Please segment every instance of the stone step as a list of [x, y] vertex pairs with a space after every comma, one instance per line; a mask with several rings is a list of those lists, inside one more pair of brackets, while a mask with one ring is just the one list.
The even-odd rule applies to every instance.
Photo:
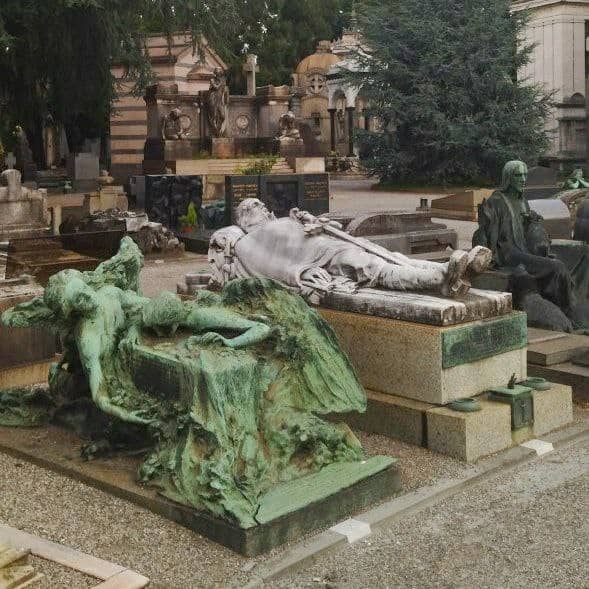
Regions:
[[43, 575], [37, 574], [32, 566], [26, 565], [22, 566], [13, 566], [0, 570], [0, 588], [5, 589], [23, 589], [26, 587], [31, 587], [35, 583], [39, 581], [43, 578]]
[[20, 564], [27, 558], [31, 551], [21, 550], [15, 549], [11, 547], [0, 545], [0, 569], [6, 568], [11, 565]]
[[33, 567], [27, 564], [27, 560], [31, 550], [21, 550], [0, 543], [0, 589], [23, 589], [26, 587], [30, 587], [45, 577], [44, 575], [36, 573]]
[[544, 366], [550, 366], [570, 361], [585, 352], [589, 351], [589, 337], [580, 335], [571, 335], [567, 334], [563, 337], [540, 341], [536, 343], [530, 343], [528, 349], [528, 362], [534, 364]]

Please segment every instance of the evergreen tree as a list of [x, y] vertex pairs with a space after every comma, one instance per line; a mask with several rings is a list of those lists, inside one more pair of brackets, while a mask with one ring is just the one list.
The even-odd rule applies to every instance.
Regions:
[[40, 161], [42, 120], [48, 114], [64, 124], [70, 139], [99, 136], [106, 131], [115, 88], [110, 66], [113, 60], [120, 61], [127, 66], [130, 76], [137, 80], [137, 92], [141, 93], [151, 78], [151, 69], [144, 50], [145, 32], [156, 30], [169, 34], [178, 30], [191, 31], [196, 42], [203, 33], [214, 46], [230, 45], [238, 23], [235, 0], [217, 0], [205, 3], [198, 0], [0, 0], [0, 13], [0, 134], [10, 142], [10, 131], [18, 122], [28, 133], [36, 158]]
[[245, 90], [245, 79], [241, 71], [244, 53], [256, 53], [260, 69], [257, 80], [259, 86], [271, 84], [275, 85], [290, 84], [293, 70], [301, 59], [313, 53], [319, 40], [333, 40], [339, 37], [349, 18], [352, 0], [240, 0], [240, 29], [232, 48], [232, 55], [227, 56], [231, 67], [231, 82], [232, 90]]
[[369, 0], [362, 11], [360, 21], [369, 54], [358, 54], [357, 73], [349, 72], [350, 82], [362, 86], [362, 93], [371, 101], [371, 112], [381, 123], [381, 132], [360, 133], [364, 166], [383, 180], [399, 182], [465, 183], [496, 180], [502, 165], [511, 158], [534, 162], [548, 145], [544, 125], [551, 98], [541, 88], [517, 79], [516, 72], [530, 60], [531, 47], [518, 45], [525, 23], [525, 13], [510, 13], [510, 0], [377, 0]]

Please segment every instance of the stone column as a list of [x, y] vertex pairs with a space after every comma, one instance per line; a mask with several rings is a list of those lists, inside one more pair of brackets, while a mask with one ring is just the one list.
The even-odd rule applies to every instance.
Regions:
[[348, 151], [349, 149], [348, 157], [355, 157], [354, 148], [354, 119], [355, 107], [351, 107], [346, 107], [348, 118]]
[[62, 222], [62, 205], [56, 205], [52, 207], [52, 231], [55, 236], [60, 234], [59, 228]]
[[330, 148], [331, 152], [335, 152], [336, 148], [336, 139], [335, 118], [337, 110], [336, 108], [329, 108], [328, 110], [330, 117]]
[[586, 115], [585, 128], [586, 150], [585, 158], [589, 166], [589, 93], [589, 26], [589, 22], [585, 21], [585, 111]]

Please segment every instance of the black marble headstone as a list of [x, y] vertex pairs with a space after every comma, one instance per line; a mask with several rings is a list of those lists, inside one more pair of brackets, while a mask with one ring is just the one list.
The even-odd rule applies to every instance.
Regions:
[[197, 216], [201, 218], [200, 212], [202, 207], [203, 189], [202, 177], [193, 175], [186, 176], [174, 175], [146, 175], [145, 180], [145, 210], [150, 220], [160, 223], [173, 230], [179, 229], [180, 217], [187, 214], [189, 204], [193, 202], [197, 210]]
[[323, 174], [307, 174], [303, 176], [304, 187], [303, 192], [303, 200], [301, 208], [315, 215], [320, 215], [329, 212], [329, 199], [330, 195], [329, 184], [329, 174], [321, 173]]
[[226, 195], [226, 208], [227, 224], [235, 224], [235, 211], [240, 202], [247, 198], [259, 198], [278, 218], [288, 216], [291, 209], [297, 207], [316, 215], [320, 215], [329, 212], [329, 174], [277, 174], [275, 175], [245, 176], [227, 176], [225, 181]]
[[226, 224], [231, 225], [235, 223], [235, 210], [242, 201], [248, 198], [259, 198], [259, 182], [260, 176], [239, 175], [241, 176], [225, 176], [225, 206]]
[[302, 175], [284, 175], [268, 175], [260, 176], [260, 199], [266, 206], [278, 218], [287, 217], [291, 209], [297, 207], [302, 209], [303, 199], [303, 185], [304, 181]]

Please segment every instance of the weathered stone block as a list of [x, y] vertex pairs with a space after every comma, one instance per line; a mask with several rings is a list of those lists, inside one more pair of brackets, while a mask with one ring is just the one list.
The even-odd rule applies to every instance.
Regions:
[[444, 408], [438, 408], [430, 409], [427, 413], [428, 449], [447, 455], [469, 462], [474, 462], [484, 456], [506, 449], [512, 445], [511, 428], [511, 414], [510, 407], [505, 404], [481, 400], [482, 407], [481, 411], [470, 413], [463, 413]]
[[[351, 360], [364, 387], [381, 393], [399, 396], [423, 402], [442, 405], [458, 398], [477, 395], [490, 388], [506, 385], [513, 373], [518, 380], [526, 377], [526, 349], [525, 314], [513, 313], [487, 321], [477, 321], [457, 326], [441, 327], [325, 309], [320, 312], [337, 334], [340, 344]], [[506, 335], [498, 339], [501, 328]]]
[[233, 138], [212, 138], [212, 158], [227, 159], [235, 157], [235, 144]]
[[547, 391], [535, 391], [532, 393], [534, 406], [534, 421], [533, 430], [535, 436], [540, 436], [568, 424], [572, 422], [573, 418], [572, 395], [572, 388], [566, 385], [553, 384], [551, 389]]
[[345, 421], [350, 427], [370, 433], [382, 435], [402, 440], [415, 445], [427, 446], [427, 435], [425, 419], [425, 412], [434, 407], [429, 404], [396, 396], [379, 393], [368, 390], [367, 395], [367, 411], [363, 414], [357, 413], [339, 414], [333, 417], [335, 421]]

